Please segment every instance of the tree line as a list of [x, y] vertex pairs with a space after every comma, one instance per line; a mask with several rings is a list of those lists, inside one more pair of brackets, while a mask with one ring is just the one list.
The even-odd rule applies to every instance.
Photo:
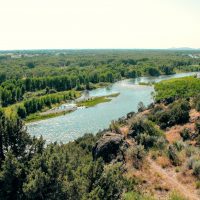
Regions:
[[36, 98], [32, 98], [27, 100], [20, 104], [21, 105], [17, 107], [17, 113], [19, 117], [24, 118], [29, 115], [36, 112], [40, 111], [44, 108], [46, 107], [50, 108], [52, 105], [53, 104], [59, 103], [63, 101], [71, 100], [76, 98], [76, 93], [72, 91], [71, 91], [60, 94], [52, 94], [46, 95], [42, 97]]

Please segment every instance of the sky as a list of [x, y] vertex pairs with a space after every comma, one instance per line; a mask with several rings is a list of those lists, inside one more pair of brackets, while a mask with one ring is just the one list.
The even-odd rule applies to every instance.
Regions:
[[117, 48], [128, 49], [142, 48], [152, 49], [159, 48], [157, 49], [176, 47], [185, 47], [200, 48], [200, 0], [0, 0], [0, 50], [27, 49], [88, 49], [109, 48], [113, 49]]

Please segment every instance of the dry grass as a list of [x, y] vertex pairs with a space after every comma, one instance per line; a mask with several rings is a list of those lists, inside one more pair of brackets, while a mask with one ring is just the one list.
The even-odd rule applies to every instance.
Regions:
[[171, 166], [171, 163], [168, 157], [164, 156], [160, 156], [156, 159], [156, 163], [158, 163], [162, 168], [166, 168]]
[[174, 126], [167, 131], [166, 132], [166, 139], [167, 139], [169, 143], [173, 143], [180, 140], [181, 139], [180, 132], [182, 129], [182, 127], [180, 126]]
[[122, 127], [120, 127], [120, 130], [123, 135], [127, 136], [128, 132], [129, 132], [129, 128], [126, 126]]

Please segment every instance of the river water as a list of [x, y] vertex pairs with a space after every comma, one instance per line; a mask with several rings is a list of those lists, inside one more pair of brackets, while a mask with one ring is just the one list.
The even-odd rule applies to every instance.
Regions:
[[182, 77], [192, 75], [196, 73], [194, 72], [191, 73], [182, 73], [168, 76], [150, 77], [143, 77], [134, 79], [130, 79], [117, 82], [110, 86], [106, 88], [100, 88], [89, 92], [89, 97], [102, 96], [107, 95], [115, 93], [120, 93], [120, 95], [114, 98], [109, 102], [99, 104], [93, 107], [82, 109], [78, 109], [71, 113], [61, 116], [40, 121], [31, 123], [27, 125], [28, 131], [31, 135], [38, 137], [42, 135], [44, 139], [48, 142], [54, 142], [56, 141], [66, 143], [74, 140], [86, 133], [95, 133], [103, 129], [107, 128], [112, 120], [116, 120], [121, 117], [126, 116], [126, 114], [132, 111], [137, 111], [138, 102], [142, 101], [146, 105], [150, 104], [153, 100], [151, 94], [154, 90], [152, 86], [145, 86], [139, 85], [139, 82], [157, 82], [168, 79], [176, 77]]

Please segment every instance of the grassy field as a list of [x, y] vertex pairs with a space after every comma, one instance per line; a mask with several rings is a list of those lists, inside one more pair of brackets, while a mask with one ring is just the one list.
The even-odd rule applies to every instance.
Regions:
[[88, 100], [81, 102], [80, 101], [77, 105], [79, 106], [92, 107], [98, 104], [107, 102], [111, 101], [113, 97], [116, 97], [120, 94], [119, 93], [113, 94], [106, 96], [92, 98]]
[[74, 111], [64, 111], [62, 112], [56, 113], [52, 113], [45, 115], [41, 115], [40, 113], [36, 113], [29, 115], [25, 120], [24, 119], [25, 123], [29, 123], [33, 122], [47, 119], [52, 118], [63, 115], [73, 112]]

